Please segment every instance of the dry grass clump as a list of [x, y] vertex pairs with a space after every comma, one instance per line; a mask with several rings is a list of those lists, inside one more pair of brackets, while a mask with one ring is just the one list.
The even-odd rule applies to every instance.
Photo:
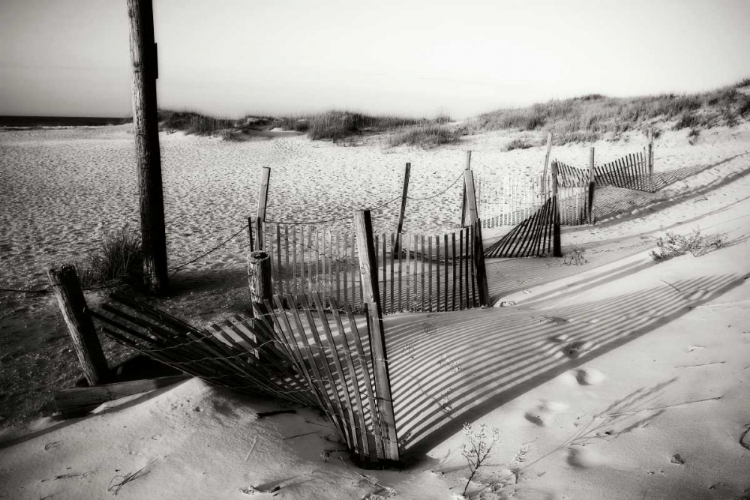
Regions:
[[388, 136], [386, 144], [390, 147], [394, 147], [403, 145], [416, 146], [427, 149], [444, 144], [449, 144], [458, 142], [461, 136], [466, 134], [466, 129], [431, 123], [428, 123], [410, 127], [407, 127]]
[[710, 236], [702, 235], [700, 229], [695, 229], [688, 236], [667, 232], [665, 236], [657, 238], [657, 249], [649, 253], [654, 261], [663, 261], [668, 260], [674, 257], [684, 255], [689, 252], [696, 257], [703, 255], [711, 251], [719, 249], [726, 245], [726, 241], [723, 235], [714, 235]]
[[528, 149], [536, 146], [524, 138], [519, 138], [513, 140], [505, 146], [504, 151], [511, 151], [517, 149]]
[[621, 133], [645, 128], [653, 120], [675, 121], [674, 129], [698, 127], [705, 128], [724, 125], [733, 126], [741, 119], [750, 117], [750, 96], [736, 89], [746, 84], [744, 80], [737, 85], [699, 94], [687, 95], [670, 94], [632, 98], [612, 98], [594, 94], [572, 99], [554, 100], [520, 109], [500, 110], [480, 115], [477, 120], [477, 127], [482, 130], [517, 129], [529, 131], [546, 129], [554, 132], [557, 144], [595, 140], [606, 136], [616, 140]]
[[159, 110], [158, 114], [161, 130], [165, 130], [169, 132], [180, 131], [190, 134], [210, 136], [219, 135], [225, 130], [233, 128], [235, 124], [234, 120], [213, 117], [190, 111]]
[[361, 134], [367, 132], [381, 132], [400, 127], [415, 125], [423, 121], [415, 119], [393, 116], [375, 116], [344, 111], [333, 111], [309, 117], [308, 137], [312, 140], [329, 139], [335, 141], [341, 140], [353, 135]]
[[77, 265], [83, 288], [119, 281], [125, 283], [138, 284], [142, 281], [143, 265], [143, 256], [140, 237], [137, 232], [129, 230], [125, 227], [119, 230], [106, 233], [98, 250]]

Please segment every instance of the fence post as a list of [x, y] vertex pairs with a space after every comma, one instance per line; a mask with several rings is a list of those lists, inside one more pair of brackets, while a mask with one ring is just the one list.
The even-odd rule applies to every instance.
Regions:
[[[467, 200], [466, 199], [466, 185], [464, 185], [463, 193], [462, 197], [461, 220], [461, 227], [465, 227], [466, 204]], [[466, 162], [465, 171], [471, 171], [471, 150], [466, 150]]]
[[410, 176], [410, 169], [411, 165], [410, 163], [406, 163], [404, 174], [404, 179], [403, 184], [401, 206], [399, 220], [397, 230], [398, 235], [394, 249], [394, 253], [400, 252], [401, 235], [402, 231], [404, 218], [408, 191], [408, 187]]
[[560, 219], [559, 212], [558, 187], [558, 165], [556, 161], [552, 163], [552, 180], [553, 214], [553, 257], [562, 257], [561, 244]]
[[261, 181], [259, 190], [256, 220], [256, 250], [260, 251], [263, 250], [264, 241], [263, 236], [263, 228], [262, 223], [264, 223], [266, 219], [266, 212], [271, 169], [265, 166], [262, 170]]
[[273, 296], [272, 273], [271, 256], [267, 253], [263, 251], [251, 251], [248, 258], [248, 283], [253, 315], [263, 321], [272, 332], [273, 330], [272, 324], [268, 316], [269, 312], [265, 306], [265, 301], [271, 303]]
[[545, 157], [542, 178], [541, 193], [542, 201], [545, 201], [547, 195], [545, 191], [549, 160], [550, 156], [553, 135], [552, 131], [548, 132]]
[[143, 267], [144, 273], [144, 283], [151, 292], [164, 293], [168, 287], [167, 249], [166, 241], [163, 191], [158, 126], [156, 80], [158, 76], [157, 51], [154, 34], [153, 13], [151, 0], [127, 0], [130, 25], [130, 51], [132, 70], [132, 95], [133, 117], [140, 206], [141, 241], [144, 257]]
[[595, 147], [590, 147], [589, 174], [588, 199], [588, 223], [592, 225], [594, 224], [593, 211], [595, 196]]
[[654, 192], [653, 183], [653, 141], [654, 139], [653, 128], [649, 128], [648, 135], [648, 144], [647, 157], [648, 165], [649, 183], [650, 191]]
[[92, 319], [86, 312], [87, 306], [75, 267], [71, 265], [63, 265], [59, 270], [52, 268], [48, 270], [48, 278], [57, 300], [60, 309], [72, 339], [75, 350], [85, 377], [88, 382], [89, 386], [94, 386], [108, 381], [111, 376]]
[[473, 177], [473, 172], [469, 169], [464, 170], [464, 181], [465, 203], [469, 216], [468, 221], [468, 225], [474, 225], [478, 219], [478, 213], [475, 193], [475, 189]]
[[[377, 275], [377, 264], [373, 237], [371, 216], [369, 210], [360, 210], [355, 212], [354, 218], [362, 286], [364, 300], [367, 305], [368, 322], [371, 328], [370, 335], [371, 348], [376, 387], [379, 404], [380, 423], [383, 431], [385, 454], [387, 459], [399, 461], [399, 453], [389, 375], [383, 326], [382, 311]], [[373, 419], [373, 425], [377, 424]]]

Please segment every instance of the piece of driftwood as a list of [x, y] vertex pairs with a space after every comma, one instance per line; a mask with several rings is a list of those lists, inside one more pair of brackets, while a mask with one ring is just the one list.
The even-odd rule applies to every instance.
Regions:
[[53, 397], [58, 410], [63, 416], [86, 413], [106, 402], [116, 400], [120, 398], [161, 388], [192, 378], [186, 375], [173, 376], [108, 384], [89, 387], [80, 387], [60, 390], [53, 393]]

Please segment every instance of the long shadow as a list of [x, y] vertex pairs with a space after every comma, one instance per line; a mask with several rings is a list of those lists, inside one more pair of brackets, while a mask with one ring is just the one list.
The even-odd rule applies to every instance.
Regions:
[[389, 318], [386, 328], [390, 373], [399, 436], [408, 455], [418, 457], [443, 440], [459, 431], [464, 422], [473, 421], [531, 389], [680, 317], [694, 307], [713, 299], [743, 282], [744, 276], [725, 275], [684, 280], [673, 284], [681, 293], [667, 285], [642, 292], [626, 294], [594, 302], [542, 310], [496, 309], [446, 315], [428, 314], [415, 318]]

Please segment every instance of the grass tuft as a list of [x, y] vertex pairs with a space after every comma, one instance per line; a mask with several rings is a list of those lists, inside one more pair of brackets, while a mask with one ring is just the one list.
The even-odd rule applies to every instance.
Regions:
[[414, 125], [425, 121], [394, 116], [377, 116], [341, 111], [333, 111], [316, 115], [309, 118], [308, 137], [312, 140], [330, 139], [335, 142], [351, 136], [369, 132], [379, 132], [400, 127]]
[[672, 258], [690, 253], [695, 257], [701, 256], [714, 250], [720, 249], [726, 245], [726, 240], [724, 236], [719, 234], [710, 236], [702, 235], [700, 229], [694, 229], [691, 234], [686, 236], [669, 232], [663, 237], [657, 238], [657, 250], [651, 252], [650, 255], [654, 261], [658, 262], [668, 260]]
[[534, 144], [533, 144], [524, 138], [519, 138], [513, 140], [505, 146], [504, 151], [511, 151], [517, 149], [528, 149], [534, 147]]
[[458, 142], [461, 136], [465, 134], [466, 129], [431, 123], [419, 125], [405, 128], [390, 135], [387, 140], [388, 147], [395, 147], [403, 145], [416, 146], [426, 149], [438, 146], [444, 144], [450, 144]]
[[235, 125], [234, 121], [226, 118], [217, 118], [190, 111], [183, 111], [159, 110], [158, 114], [161, 130], [165, 130], [169, 132], [182, 131], [187, 134], [191, 134], [208, 136], [221, 135], [225, 130], [230, 129]]
[[136, 285], [142, 281], [143, 265], [143, 256], [140, 238], [136, 231], [129, 231], [126, 226], [120, 230], [106, 233], [98, 250], [77, 265], [83, 288], [105, 284], [117, 281]]

